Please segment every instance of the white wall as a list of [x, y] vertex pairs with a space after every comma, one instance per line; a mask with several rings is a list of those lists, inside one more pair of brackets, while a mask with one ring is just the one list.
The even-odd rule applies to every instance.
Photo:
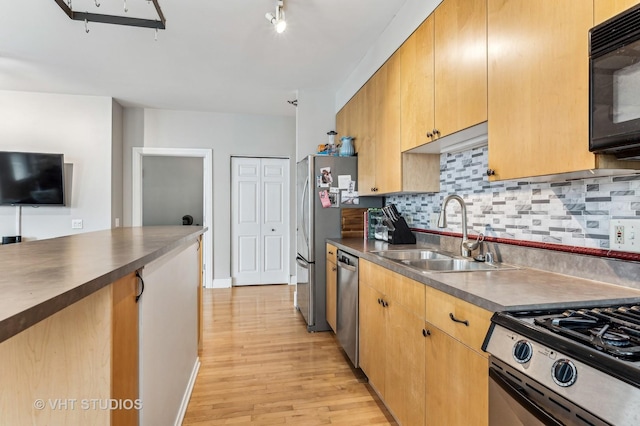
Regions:
[[[141, 115], [141, 110], [125, 108], [125, 188], [131, 185], [131, 147], [136, 146], [170, 148], [213, 148], [213, 201], [214, 207], [213, 230], [213, 268], [214, 285], [230, 284], [231, 271], [230, 246], [230, 222], [231, 156], [268, 156], [287, 157], [291, 159], [290, 175], [295, 177], [295, 118], [286, 116], [268, 116], [145, 109]], [[290, 230], [291, 236], [291, 270], [295, 271], [295, 223], [293, 219]], [[125, 201], [125, 211], [131, 212], [131, 196], [126, 196]], [[295, 200], [295, 185], [292, 183], [290, 199]], [[130, 212], [126, 222], [130, 225]]]
[[[72, 184], [67, 189], [67, 200], [72, 202], [64, 207], [22, 207], [22, 234], [24, 239], [40, 239], [110, 228], [112, 209], [112, 139], [114, 106], [110, 97], [101, 97], [0, 91], [0, 150], [63, 153], [67, 164], [72, 163]], [[0, 210], [0, 235], [15, 235], [15, 207], [3, 206]], [[84, 228], [79, 230], [71, 229], [71, 219], [83, 219]]]
[[399, 11], [377, 41], [367, 52], [359, 64], [337, 91], [336, 95], [334, 112], [338, 112], [359, 89], [384, 63], [431, 13], [443, 0], [407, 0], [405, 4]]
[[335, 104], [335, 92], [332, 90], [320, 89], [307, 89], [298, 91], [298, 104], [296, 112], [296, 136], [297, 142], [296, 157], [298, 161], [310, 154], [317, 153], [317, 145], [328, 143], [328, 137], [327, 132], [334, 130], [336, 125], [334, 108]]
[[111, 227], [122, 226], [123, 208], [123, 115], [123, 109], [121, 105], [112, 100], [112, 146], [111, 169]]

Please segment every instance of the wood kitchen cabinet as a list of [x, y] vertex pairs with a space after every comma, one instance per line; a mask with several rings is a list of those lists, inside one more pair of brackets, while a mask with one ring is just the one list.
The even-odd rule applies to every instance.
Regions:
[[425, 359], [426, 383], [426, 418], [425, 425], [429, 426], [450, 425], [470, 425], [479, 426], [488, 425], [488, 372], [489, 366], [488, 359], [452, 337], [432, 324], [427, 322], [424, 328], [430, 332], [426, 340], [426, 355]]
[[424, 423], [425, 392], [424, 358], [425, 354], [425, 339], [423, 335], [424, 321], [424, 285], [362, 259], [359, 266], [360, 296], [360, 367], [367, 374], [370, 383], [380, 395], [389, 409], [401, 424], [411, 425]]
[[434, 42], [435, 118], [434, 123], [435, 137], [443, 137], [487, 120], [487, 0], [445, 0], [434, 10]]
[[435, 127], [434, 122], [434, 16], [430, 15], [403, 44], [396, 53], [400, 56], [401, 78], [401, 150], [405, 151], [431, 141], [432, 132]]
[[[112, 312], [112, 341], [111, 398], [119, 400], [126, 400], [135, 401], [139, 396], [139, 357], [138, 306], [136, 302], [136, 296], [138, 292], [138, 280], [135, 274], [130, 274], [111, 284]], [[131, 409], [113, 409], [111, 413], [111, 425], [126, 426], [138, 424], [138, 411]]]
[[594, 26], [599, 24], [624, 11], [638, 4], [638, 0], [594, 0]]
[[385, 193], [401, 192], [402, 188], [402, 176], [400, 136], [400, 57], [394, 53], [376, 73], [373, 79], [376, 96], [375, 121], [376, 130], [375, 149], [376, 178], [374, 187], [378, 189], [374, 192]]
[[331, 244], [326, 244], [326, 318], [328, 323], [333, 331], [336, 332], [337, 316], [337, 248]]
[[425, 361], [426, 369], [426, 425], [459, 424], [488, 425], [488, 354], [482, 351], [481, 346], [490, 325], [491, 312], [428, 286], [425, 289], [426, 298], [425, 311], [427, 336]]
[[400, 424], [411, 425], [469, 424], [488, 425], [488, 354], [480, 349], [489, 326], [492, 313], [474, 305], [365, 260], [361, 259], [359, 283], [360, 335], [360, 366], [390, 411]]
[[540, 176], [598, 169], [614, 169], [637, 168], [637, 162], [617, 161], [611, 156], [593, 154], [588, 150], [589, 132], [589, 104], [588, 30], [593, 26], [593, 2], [574, 0], [558, 2], [533, 2], [525, 0], [488, 0], [489, 114], [488, 128], [489, 144], [488, 168], [494, 173], [490, 180], [500, 180]]
[[357, 123], [358, 135], [355, 142], [356, 151], [358, 156], [358, 189], [360, 194], [367, 195], [375, 194], [376, 182], [376, 160], [377, 156], [376, 143], [376, 127], [375, 125], [377, 100], [375, 76], [361, 88], [355, 104], [356, 108], [355, 112]]
[[480, 123], [487, 120], [486, 0], [444, 0], [439, 6], [402, 45], [398, 51], [401, 58], [402, 151], [408, 150]]
[[439, 188], [439, 155], [423, 154], [401, 154], [400, 137], [401, 120], [400, 97], [400, 56], [396, 54], [389, 59], [339, 112], [337, 118], [339, 136], [353, 136], [358, 157], [358, 190], [361, 195], [379, 195], [404, 192], [437, 192]]

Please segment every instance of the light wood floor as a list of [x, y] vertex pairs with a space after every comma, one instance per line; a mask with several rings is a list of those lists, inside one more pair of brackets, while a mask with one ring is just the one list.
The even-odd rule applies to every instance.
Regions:
[[203, 298], [204, 306], [204, 343], [200, 369], [183, 424], [191, 425], [245, 424], [260, 425], [275, 424], [318, 425], [322, 424], [359, 425], [392, 425], [396, 424], [376, 395], [366, 383], [362, 373], [352, 369], [339, 346], [332, 332], [308, 333], [302, 317], [293, 307], [294, 285], [235, 287], [231, 289], [205, 289]]

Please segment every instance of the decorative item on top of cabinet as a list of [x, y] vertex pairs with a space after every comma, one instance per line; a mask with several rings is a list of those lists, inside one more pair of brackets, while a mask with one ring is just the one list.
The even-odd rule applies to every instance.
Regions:
[[638, 4], [638, 0], [594, 0], [594, 26], [599, 24], [628, 9]]
[[640, 162], [618, 161], [612, 156], [591, 154], [588, 147], [589, 112], [588, 101], [588, 31], [593, 25], [593, 3], [581, 0], [567, 0], [560, 2], [517, 0], [488, 0], [488, 85], [489, 95], [488, 112], [489, 168], [495, 172], [489, 176], [491, 181], [544, 176], [571, 173], [578, 177], [581, 171], [593, 175], [610, 173], [608, 169], [640, 168]]

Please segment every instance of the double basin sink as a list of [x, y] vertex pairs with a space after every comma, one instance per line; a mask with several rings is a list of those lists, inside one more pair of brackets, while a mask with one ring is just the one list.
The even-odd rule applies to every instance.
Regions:
[[427, 249], [409, 249], [405, 250], [387, 250], [374, 252], [376, 254], [387, 259], [399, 262], [409, 267], [425, 272], [458, 272], [481, 271], [488, 271], [504, 269], [512, 269], [513, 267], [500, 264], [481, 262], [471, 259], [455, 257], [450, 255]]

